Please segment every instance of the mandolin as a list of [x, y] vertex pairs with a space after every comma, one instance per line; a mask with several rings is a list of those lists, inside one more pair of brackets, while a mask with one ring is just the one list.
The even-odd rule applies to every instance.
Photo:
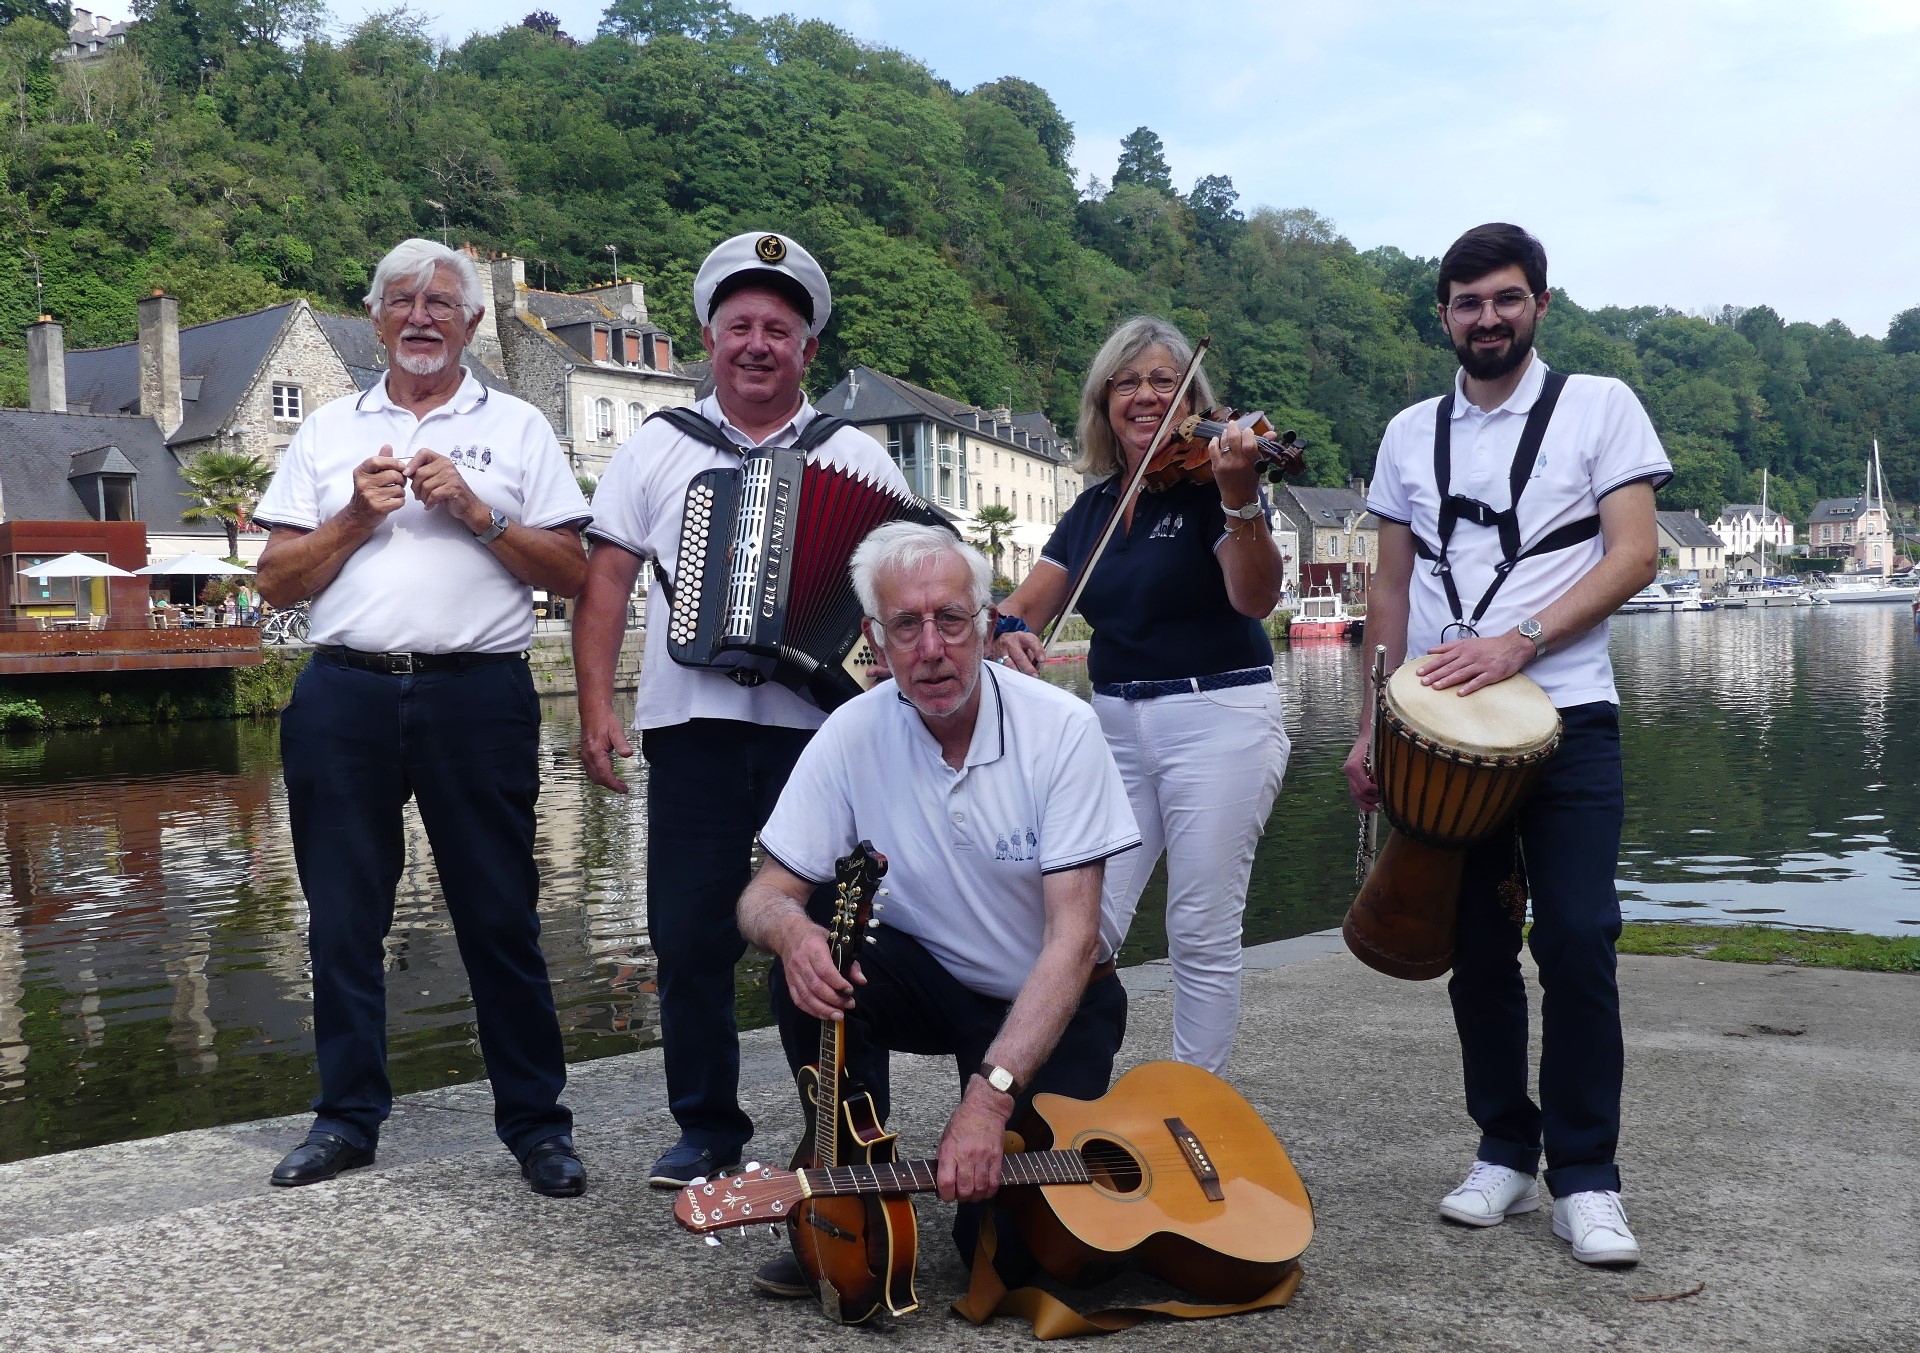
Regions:
[[[914, 1285], [918, 1232], [911, 1198], [873, 1194], [830, 1195], [796, 1200], [770, 1220], [787, 1219], [791, 1248], [827, 1315], [839, 1323], [860, 1324], [885, 1311], [899, 1316], [918, 1308]], [[793, 1160], [796, 1171], [890, 1168], [896, 1157], [896, 1136], [885, 1131], [871, 1096], [852, 1082], [846, 1072], [846, 1021], [822, 1020], [819, 1062], [800, 1070], [796, 1079], [809, 1124]], [[835, 908], [828, 941], [838, 972], [848, 977], [870, 925], [879, 883], [888, 868], [885, 858], [864, 841], [837, 863]]]
[[[1043, 1268], [1061, 1282], [1087, 1286], [1134, 1267], [1211, 1301], [1247, 1301], [1278, 1284], [1312, 1238], [1312, 1201], [1285, 1151], [1261, 1116], [1224, 1081], [1190, 1064], [1154, 1061], [1127, 1072], [1101, 1100], [1081, 1101], [1050, 1094], [1035, 1095], [1031, 1109], [1042, 1125], [1033, 1142], [1049, 1148], [1005, 1156], [1002, 1199]], [[695, 1233], [786, 1219], [822, 1204], [931, 1191], [938, 1187], [934, 1160], [888, 1160], [791, 1170], [762, 1169], [687, 1187], [674, 1200], [675, 1220]]]

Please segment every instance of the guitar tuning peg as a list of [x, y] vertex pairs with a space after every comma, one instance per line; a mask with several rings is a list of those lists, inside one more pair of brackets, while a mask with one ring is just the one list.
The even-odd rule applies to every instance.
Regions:
[[780, 1227], [770, 1223], [767, 1228], [768, 1234], [771, 1238], [778, 1240], [782, 1238], [782, 1232]]
[[890, 895], [890, 890], [886, 888], [877, 889], [876, 897], [885, 897]]
[[751, 1173], [760, 1169], [760, 1163], [756, 1161], [751, 1161], [742, 1166], [741, 1173]]
[[695, 1188], [702, 1186], [707, 1183], [706, 1177], [700, 1176], [690, 1180], [687, 1186], [689, 1191]]
[[867, 924], [867, 928], [870, 930], [877, 930], [879, 923], [878, 919], [870, 919]]
[[722, 1242], [718, 1236], [709, 1234], [705, 1238], [705, 1244], [710, 1247], [717, 1248], [721, 1246]]
[[877, 935], [870, 934], [865, 937], [864, 942], [869, 945], [875, 944], [877, 941]]

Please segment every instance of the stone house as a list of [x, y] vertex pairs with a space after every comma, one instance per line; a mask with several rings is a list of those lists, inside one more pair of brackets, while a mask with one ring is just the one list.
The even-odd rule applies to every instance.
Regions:
[[1722, 588], [1726, 582], [1725, 549], [1721, 539], [1699, 515], [1697, 511], [1657, 511], [1656, 516], [1658, 550], [1671, 568], [1681, 573], [1695, 575], [1703, 590], [1712, 591]]
[[1082, 490], [1082, 478], [1072, 467], [1073, 447], [1041, 412], [1015, 414], [1008, 408], [984, 409], [943, 395], [865, 365], [858, 365], [816, 402], [822, 412], [847, 419], [883, 445], [916, 492], [965, 526], [986, 505], [1012, 508], [1016, 523], [999, 568], [1017, 584], [1034, 564], [1059, 517]]
[[1811, 556], [1846, 562], [1856, 569], [1886, 574], [1891, 566], [1893, 553], [1887, 513], [1883, 505], [1864, 495], [1848, 498], [1820, 500], [1811, 514], [1808, 532], [1808, 543]]
[[513, 393], [535, 405], [547, 417], [577, 473], [598, 479], [618, 446], [637, 432], [643, 419], [658, 409], [695, 403], [699, 380], [676, 367], [672, 337], [648, 320], [642, 284], [628, 280], [576, 293], [555, 293], [528, 287], [524, 259], [502, 256], [483, 264], [480, 270], [490, 321], [482, 325], [485, 342], [477, 336], [473, 350], [485, 360], [497, 353], [498, 367]]
[[1305, 589], [1327, 586], [1356, 599], [1365, 593], [1366, 581], [1378, 562], [1378, 522], [1366, 509], [1364, 483], [1356, 480], [1346, 488], [1319, 488], [1284, 483], [1267, 487], [1269, 495], [1283, 522], [1276, 517], [1276, 528], [1290, 527], [1298, 532], [1298, 588]]

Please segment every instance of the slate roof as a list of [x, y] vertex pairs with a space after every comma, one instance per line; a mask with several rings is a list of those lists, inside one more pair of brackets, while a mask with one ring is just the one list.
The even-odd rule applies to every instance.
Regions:
[[1377, 529], [1378, 523], [1367, 511], [1363, 495], [1349, 488], [1317, 488], [1284, 484], [1279, 490], [1298, 504], [1303, 525], [1326, 529], [1341, 529], [1349, 516], [1356, 517], [1356, 529], [1368, 530]]
[[1810, 519], [1810, 525], [1825, 522], [1848, 522], [1859, 518], [1868, 506], [1863, 497], [1856, 496], [1851, 498], [1822, 500], [1817, 503]]
[[992, 421], [987, 411], [860, 364], [816, 402], [821, 411], [863, 425], [880, 422], [930, 419], [976, 435], [988, 437], [1001, 444], [1060, 464], [1072, 460], [1071, 446], [1055, 432], [1044, 414], [1036, 412], [1013, 415], [1012, 429], [1029, 433], [1031, 444], [1025, 444]]
[[[386, 369], [380, 358], [378, 343], [371, 320], [363, 316], [325, 313], [315, 310], [313, 317], [347, 368], [358, 389], [364, 391], [384, 376]], [[509, 384], [481, 362], [469, 350], [463, 354], [462, 365], [486, 386], [510, 393]]]
[[1657, 511], [1656, 516], [1659, 527], [1680, 547], [1722, 549], [1724, 543], [1710, 531], [1702, 520], [1689, 511]]
[[225, 539], [219, 523], [182, 522], [178, 513], [190, 506], [178, 462], [150, 418], [143, 416], [35, 412], [0, 408], [0, 497], [8, 520], [94, 521], [71, 478], [98, 473], [136, 473], [135, 503], [150, 531]]
[[[183, 420], [167, 442], [176, 446], [210, 437], [225, 427], [299, 303], [295, 300], [247, 314], [179, 329]], [[132, 414], [140, 412], [140, 388], [137, 342], [103, 348], [71, 350], [66, 353], [66, 384], [69, 409], [84, 408], [95, 414]]]

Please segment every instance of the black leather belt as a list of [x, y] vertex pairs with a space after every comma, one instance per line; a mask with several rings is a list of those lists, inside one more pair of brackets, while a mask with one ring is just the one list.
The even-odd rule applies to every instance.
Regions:
[[1096, 684], [1093, 688], [1096, 694], [1132, 701], [1178, 694], [1201, 693], [1244, 686], [1273, 683], [1273, 672], [1270, 665], [1192, 678]]
[[404, 675], [422, 672], [455, 671], [495, 662], [527, 658], [526, 652], [462, 653], [369, 652], [338, 645], [319, 645], [316, 652], [350, 667], [387, 674]]

